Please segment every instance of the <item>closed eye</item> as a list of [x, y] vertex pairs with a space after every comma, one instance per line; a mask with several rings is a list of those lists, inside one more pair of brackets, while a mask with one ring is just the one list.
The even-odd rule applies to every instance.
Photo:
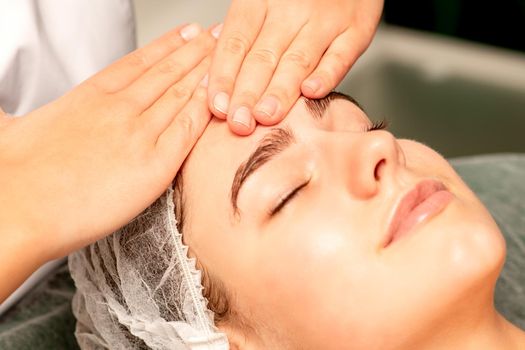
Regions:
[[386, 129], [389, 125], [388, 121], [385, 119], [383, 119], [379, 121], [374, 121], [368, 126], [367, 127], [365, 131], [368, 132], [376, 130], [381, 130]]
[[[272, 217], [282, 210], [306, 185], [308, 185], [309, 181], [307, 181], [294, 189], [290, 192], [282, 197], [274, 207], [269, 211], [269, 216]], [[376, 130], [382, 130], [387, 128], [389, 124], [386, 118], [378, 121], [373, 121], [365, 130], [365, 132], [368, 132]]]
[[270, 210], [269, 215], [271, 217], [272, 217], [282, 210], [284, 206], [288, 204], [299, 192], [301, 190], [309, 184], [309, 180], [297, 187], [287, 194], [282, 197], [281, 198], [275, 206]]

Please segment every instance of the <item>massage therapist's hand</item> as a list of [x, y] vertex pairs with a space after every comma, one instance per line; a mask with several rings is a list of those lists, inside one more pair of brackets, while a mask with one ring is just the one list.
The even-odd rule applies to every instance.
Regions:
[[215, 37], [192, 24], [181, 31], [175, 30], [147, 46], [130, 54], [89, 79], [61, 98], [20, 118], [0, 117], [0, 241], [0, 302], [5, 296], [7, 279], [11, 283], [21, 275], [27, 275], [41, 263], [67, 254], [110, 233], [126, 223], [148, 206], [167, 188], [187, 155], [205, 128], [211, 116], [206, 103], [206, 76], [211, 60], [210, 55], [215, 46]]
[[371, 41], [381, 14], [383, 4], [381, 0], [232, 0], [212, 63], [208, 92], [209, 106], [217, 117], [226, 118], [231, 129], [241, 135], [251, 134], [257, 122], [266, 125], [276, 124], [283, 118], [301, 93], [310, 98], [322, 98], [337, 85]]

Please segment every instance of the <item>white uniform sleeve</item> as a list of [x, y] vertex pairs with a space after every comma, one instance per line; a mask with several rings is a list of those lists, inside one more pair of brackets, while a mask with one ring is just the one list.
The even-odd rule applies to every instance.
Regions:
[[134, 16], [130, 0], [0, 0], [0, 106], [9, 114], [22, 115], [60, 96], [82, 81], [118, 58], [134, 49], [135, 45]]

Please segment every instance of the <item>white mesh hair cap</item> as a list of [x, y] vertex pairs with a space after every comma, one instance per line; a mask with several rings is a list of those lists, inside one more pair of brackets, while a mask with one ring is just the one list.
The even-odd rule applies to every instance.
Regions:
[[126, 226], [113, 234], [69, 256], [69, 267], [77, 288], [73, 301], [73, 312], [77, 318], [76, 337], [80, 347], [85, 350], [106, 348], [113, 349], [229, 350], [227, 337], [215, 328], [213, 313], [208, 309], [201, 282], [201, 271], [195, 268], [196, 260], [188, 257], [188, 247], [183, 244], [181, 235], [177, 229], [173, 201], [173, 191], [170, 187], [158, 200]]

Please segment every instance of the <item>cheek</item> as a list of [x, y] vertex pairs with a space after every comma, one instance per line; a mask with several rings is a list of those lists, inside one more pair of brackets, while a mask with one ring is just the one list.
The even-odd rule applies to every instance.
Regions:
[[351, 264], [352, 260], [357, 259], [356, 248], [353, 241], [338, 228], [324, 224], [316, 222], [299, 222], [291, 230], [280, 235], [278, 246], [269, 247], [264, 250], [268, 259], [266, 264], [262, 265], [261, 278], [276, 290], [295, 298], [299, 297], [303, 299], [315, 298], [320, 285], [319, 279], [325, 287], [328, 280], [332, 278], [335, 272], [343, 266], [351, 266], [357, 264]]
[[468, 290], [474, 286], [478, 288], [492, 288], [495, 284], [503, 263], [505, 254], [505, 242], [501, 233], [495, 222], [479, 200], [465, 192], [457, 201], [451, 208], [449, 215], [443, 217], [441, 224], [444, 229], [437, 228], [437, 224], [428, 228], [434, 228], [435, 234], [433, 238], [436, 249], [435, 259], [440, 259], [443, 278], [449, 280], [449, 285], [459, 292]]
[[[282, 234], [277, 245], [267, 246], [262, 249], [265, 253], [258, 265], [259, 285], [256, 304], [265, 306], [266, 314], [263, 318], [293, 333], [302, 332], [301, 338], [310, 337], [313, 343], [330, 334], [333, 339], [341, 339], [349, 334], [349, 327], [337, 327], [351, 319], [358, 323], [364, 313], [360, 310], [364, 303], [366, 291], [374, 288], [371, 284], [374, 274], [374, 263], [372, 253], [365, 249], [365, 233], [345, 222], [344, 215], [320, 219], [318, 215], [315, 220], [301, 222], [294, 226], [293, 230]], [[341, 310], [346, 310], [345, 321], [341, 320]]]

